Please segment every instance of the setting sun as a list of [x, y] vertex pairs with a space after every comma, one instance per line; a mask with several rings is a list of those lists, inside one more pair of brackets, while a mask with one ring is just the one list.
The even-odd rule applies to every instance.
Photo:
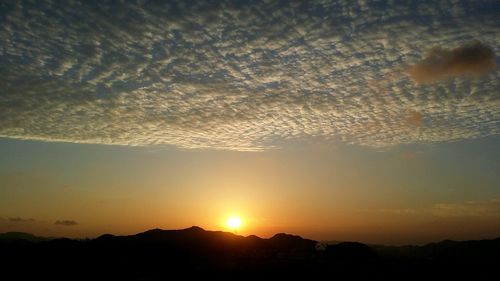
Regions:
[[239, 217], [233, 216], [227, 220], [227, 226], [232, 229], [236, 229], [240, 227], [242, 223], [241, 219]]

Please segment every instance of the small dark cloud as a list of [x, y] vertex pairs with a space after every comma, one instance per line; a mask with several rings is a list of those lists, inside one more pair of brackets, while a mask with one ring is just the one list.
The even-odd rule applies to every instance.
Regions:
[[24, 219], [26, 218], [16, 217], [9, 217], [8, 220], [10, 222], [33, 222], [36, 221], [32, 218]]
[[66, 226], [72, 226], [79, 225], [79, 223], [73, 220], [58, 220], [53, 224], [57, 225]]
[[481, 75], [493, 70], [496, 66], [496, 61], [495, 54], [492, 48], [478, 41], [472, 41], [456, 48], [450, 50], [438, 46], [431, 49], [427, 55], [423, 60], [412, 66], [408, 69], [408, 73], [414, 81], [421, 83], [429, 83], [441, 80], [447, 77], [464, 76], [476, 76]]
[[418, 127], [422, 125], [423, 116], [421, 113], [414, 110], [410, 110], [407, 115], [406, 117], [406, 121], [408, 125], [414, 126]]

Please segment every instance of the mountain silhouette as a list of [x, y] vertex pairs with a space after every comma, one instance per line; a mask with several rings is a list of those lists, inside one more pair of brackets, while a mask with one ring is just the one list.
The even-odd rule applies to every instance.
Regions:
[[22, 232], [8, 232], [4, 233], [0, 233], [0, 243], [18, 242], [21, 241], [34, 242], [38, 242], [47, 241], [52, 239], [54, 238], [49, 238], [36, 236], [28, 233]]
[[106, 234], [93, 239], [78, 240], [65, 238], [51, 239], [40, 239], [28, 234], [0, 234], [0, 238], [17, 237], [21, 239], [0, 239], [0, 267], [7, 280], [31, 280], [35, 279], [62, 280], [156, 280], [182, 279], [235, 280], [324, 280], [328, 279], [347, 280], [411, 280], [467, 278], [474, 280], [496, 280], [496, 271], [500, 263], [500, 239], [475, 241], [444, 241], [421, 246], [370, 246], [356, 242], [342, 242], [319, 249], [316, 241], [289, 234], [279, 233], [267, 239], [252, 235], [246, 237], [223, 231], [207, 231], [199, 227], [191, 227], [186, 229], [174, 230], [153, 229], [133, 235], [121, 236]]
[[336, 244], [327, 246], [325, 252], [326, 258], [335, 262], [350, 263], [348, 262], [358, 261], [367, 262], [365, 261], [375, 260], [377, 257], [376, 253], [368, 246], [364, 244], [357, 242], [343, 242]]
[[246, 237], [237, 235], [229, 232], [215, 231], [208, 231], [196, 226], [185, 229], [177, 230], [167, 230], [155, 229], [129, 236], [115, 236], [107, 234], [90, 241], [91, 244], [98, 244], [111, 245], [119, 247], [133, 247], [131, 248], [152, 246], [171, 251], [185, 251], [198, 254], [217, 252], [220, 257], [227, 255], [244, 255], [251, 252], [254, 255], [274, 255], [279, 254], [282, 256], [289, 254], [297, 255], [297, 253], [311, 253], [315, 252], [316, 241], [306, 239], [294, 235], [279, 233], [268, 239], [264, 239], [257, 236], [250, 236]]

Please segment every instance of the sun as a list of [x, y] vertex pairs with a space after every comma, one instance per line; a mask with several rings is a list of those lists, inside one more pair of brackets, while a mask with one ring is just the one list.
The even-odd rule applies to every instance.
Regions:
[[226, 223], [228, 227], [234, 230], [235, 230], [241, 227], [242, 223], [240, 217], [234, 216], [229, 217], [229, 218]]

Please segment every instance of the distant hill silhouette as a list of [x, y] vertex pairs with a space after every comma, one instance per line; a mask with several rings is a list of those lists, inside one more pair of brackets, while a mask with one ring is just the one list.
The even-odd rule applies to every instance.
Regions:
[[166, 280], [174, 279], [241, 280], [299, 280], [416, 280], [466, 278], [473, 280], [497, 280], [497, 269], [500, 265], [500, 239], [462, 242], [446, 241], [420, 246], [393, 247], [389, 246], [370, 246], [355, 242], [343, 242], [318, 250], [316, 241], [293, 235], [281, 233], [265, 239], [253, 235], [245, 237], [222, 231], [207, 231], [197, 227], [178, 230], [167, 230], [155, 229], [129, 236], [118, 236], [106, 234], [94, 239], [80, 240], [64, 239], [41, 239], [28, 234], [0, 234], [0, 269], [7, 280]]
[[47, 241], [53, 239], [53, 238], [40, 237], [32, 235], [32, 234], [21, 232], [8, 232], [6, 233], [0, 233], [0, 243], [6, 243], [18, 241], [38, 242]]
[[357, 262], [361, 261], [363, 262], [375, 260], [377, 257], [376, 253], [368, 246], [364, 244], [356, 242], [343, 242], [336, 244], [327, 246], [325, 252], [326, 258], [335, 262], [340, 262], [344, 263]]

